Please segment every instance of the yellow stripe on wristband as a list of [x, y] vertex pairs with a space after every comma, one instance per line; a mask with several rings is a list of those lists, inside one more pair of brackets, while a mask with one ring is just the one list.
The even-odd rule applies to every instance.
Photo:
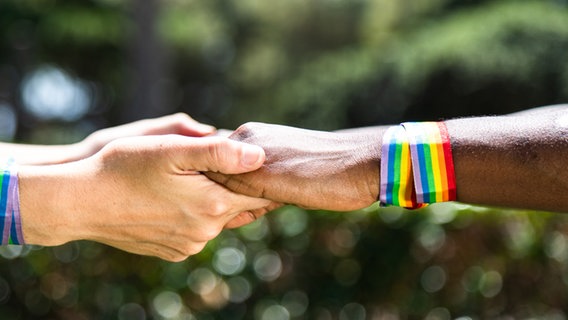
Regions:
[[437, 202], [452, 201], [456, 199], [454, 168], [449, 137], [447, 130], [443, 122], [408, 122], [388, 129], [383, 137], [381, 152], [380, 193], [380, 201], [382, 205], [393, 205], [408, 208], [419, 208], [431, 203]]

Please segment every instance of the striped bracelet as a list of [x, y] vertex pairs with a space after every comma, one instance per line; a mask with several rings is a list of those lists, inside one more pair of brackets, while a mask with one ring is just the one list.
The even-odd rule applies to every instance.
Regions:
[[393, 126], [386, 131], [383, 137], [383, 142], [381, 152], [381, 170], [380, 175], [381, 179], [380, 188], [380, 204], [399, 206], [407, 208], [417, 208], [416, 197], [414, 187], [410, 149], [404, 126]]
[[0, 227], [2, 239], [1, 245], [16, 244], [24, 244], [23, 235], [21, 225], [19, 195], [19, 185], [16, 167], [10, 162], [1, 170], [0, 181]]
[[380, 202], [384, 205], [391, 205], [414, 209], [422, 207], [430, 203], [450, 201], [456, 200], [456, 189], [454, 169], [450, 141], [446, 126], [443, 122], [408, 122], [388, 129], [383, 138], [381, 162], [381, 179]]

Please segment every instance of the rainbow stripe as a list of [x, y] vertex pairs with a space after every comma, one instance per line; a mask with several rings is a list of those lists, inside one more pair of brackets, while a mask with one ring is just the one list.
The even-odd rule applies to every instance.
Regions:
[[446, 126], [443, 122], [408, 122], [402, 124], [406, 132], [410, 146], [410, 150], [414, 172], [414, 178], [416, 197], [417, 203], [430, 203], [450, 201], [456, 200], [456, 191], [454, 167], [449, 136]]
[[380, 202], [384, 205], [391, 205], [409, 208], [418, 208], [415, 195], [409, 144], [405, 131], [402, 125], [388, 128], [383, 137], [380, 178], [381, 176], [380, 195]]
[[18, 177], [15, 168], [9, 164], [2, 170], [0, 177], [0, 219], [1, 245], [14, 244], [24, 244], [22, 233], [20, 213], [19, 210], [19, 188]]

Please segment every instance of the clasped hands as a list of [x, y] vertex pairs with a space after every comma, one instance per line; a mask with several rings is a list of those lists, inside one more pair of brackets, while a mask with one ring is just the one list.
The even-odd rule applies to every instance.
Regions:
[[225, 228], [239, 227], [284, 204], [292, 204], [307, 208], [346, 211], [365, 207], [376, 201], [378, 194], [380, 133], [363, 131], [338, 133], [307, 130], [283, 126], [255, 123], [244, 124], [228, 137], [212, 136], [214, 129], [196, 122], [187, 116], [177, 115], [143, 121], [99, 131], [74, 146], [80, 160], [45, 166], [21, 166], [20, 171], [20, 195], [23, 232], [26, 244], [56, 245], [79, 239], [98, 241], [133, 253], [156, 256], [171, 261], [180, 261], [201, 251], [208, 241], [214, 238]]

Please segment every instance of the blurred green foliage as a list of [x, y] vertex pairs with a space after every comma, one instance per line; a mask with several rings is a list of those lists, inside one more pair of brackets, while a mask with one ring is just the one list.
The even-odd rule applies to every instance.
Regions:
[[[536, 106], [564, 102], [568, 99], [568, 5], [567, 1], [491, 0], [299, 0], [277, 1], [245, 0], [178, 1], [110, 0], [4, 0], [0, 2], [0, 107], [11, 108], [17, 114], [18, 130], [14, 139], [27, 142], [64, 143], [76, 141], [95, 129], [142, 117], [181, 111], [220, 127], [234, 128], [245, 121], [262, 121], [329, 130], [349, 127], [482, 114], [500, 114]], [[285, 207], [239, 230], [227, 230], [198, 255], [178, 264], [132, 255], [92, 242], [71, 243], [57, 248], [0, 247], [0, 318], [120, 319], [377, 319], [532, 318], [565, 319], [568, 308], [568, 222], [564, 215], [467, 206], [460, 204], [441, 204], [417, 211], [372, 207], [358, 212], [332, 213]], [[89, 88], [90, 110], [76, 121], [42, 118], [23, 105], [22, 88], [32, 73], [45, 65], [60, 69]], [[155, 19], [142, 20], [144, 13]]]

